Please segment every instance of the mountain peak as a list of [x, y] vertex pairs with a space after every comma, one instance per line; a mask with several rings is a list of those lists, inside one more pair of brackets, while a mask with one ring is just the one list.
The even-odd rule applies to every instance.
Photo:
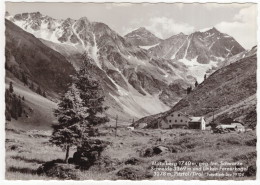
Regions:
[[197, 32], [205, 32], [203, 33], [208, 32], [212, 32], [210, 33], [216, 32], [214, 33], [219, 32], [215, 27], [212, 27], [208, 28], [201, 29]]
[[141, 27], [136, 30], [135, 31], [139, 30], [140, 31], [148, 31], [145, 27]]
[[152, 33], [144, 27], [141, 27], [125, 35], [125, 39], [126, 38], [133, 44], [137, 46], [144, 46], [153, 45], [158, 43], [162, 40], [161, 39], [157, 37]]
[[84, 16], [85, 17], [82, 17], [78, 20], [81, 21], [82, 21], [90, 23], [90, 22], [88, 18]]
[[5, 17], [10, 16], [10, 14], [7, 10], [5, 13]]
[[209, 30], [207, 31], [216, 32], [220, 32], [214, 27], [213, 27]]
[[43, 15], [39, 12], [31, 12], [33, 13], [29, 13], [31, 17], [38, 18], [42, 17]]

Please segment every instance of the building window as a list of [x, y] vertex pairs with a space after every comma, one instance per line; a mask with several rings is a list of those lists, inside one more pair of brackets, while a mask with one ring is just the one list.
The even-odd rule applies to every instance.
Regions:
[[171, 123], [171, 120], [168, 121]]
[[174, 121], [177, 122], [177, 120]]
[[173, 117], [173, 113], [171, 116]]
[[183, 122], [183, 120], [179, 120], [182, 122]]
[[178, 117], [180, 117], [180, 114], [178, 114]]

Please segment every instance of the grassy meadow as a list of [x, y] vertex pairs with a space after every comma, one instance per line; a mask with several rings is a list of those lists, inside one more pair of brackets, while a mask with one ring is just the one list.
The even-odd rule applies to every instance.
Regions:
[[[244, 166], [255, 165], [256, 159], [256, 148], [255, 144], [256, 134], [252, 131], [244, 133], [213, 134], [209, 132], [205, 132], [193, 130], [176, 129], [174, 130], [149, 129], [135, 130], [131, 131], [124, 128], [119, 128], [115, 138], [115, 133], [111, 130], [105, 128], [101, 130], [102, 135], [95, 138], [111, 142], [111, 143], [101, 154], [102, 157], [108, 156], [113, 163], [108, 169], [107, 165], [94, 165], [88, 170], [80, 171], [78, 175], [80, 180], [86, 180], [90, 179], [99, 180], [110, 180], [123, 179], [125, 178], [117, 175], [119, 171], [128, 167], [151, 175], [137, 178], [135, 179], [149, 179], [153, 180], [160, 179], [166, 180], [183, 179], [185, 180], [200, 179], [206, 180], [211, 179], [232, 179], [236, 180], [255, 179], [255, 176], [246, 177], [214, 177], [210, 178], [202, 177], [177, 177], [153, 176], [152, 165], [152, 161], [163, 161], [174, 162], [182, 160], [196, 162], [218, 162], [222, 161], [227, 162], [242, 162]], [[46, 180], [57, 179], [57, 178], [36, 175], [36, 170], [42, 163], [56, 159], [64, 159], [66, 153], [60, 148], [50, 145], [48, 140], [52, 131], [30, 130], [25, 131], [13, 128], [7, 124], [6, 127], [6, 179], [11, 180]], [[159, 154], [148, 157], [143, 156], [144, 150], [155, 146], [162, 146], [167, 148], [168, 150]], [[128, 160], [133, 158], [137, 161], [134, 163], [127, 163]], [[70, 151], [70, 157], [76, 150], [75, 148]]]

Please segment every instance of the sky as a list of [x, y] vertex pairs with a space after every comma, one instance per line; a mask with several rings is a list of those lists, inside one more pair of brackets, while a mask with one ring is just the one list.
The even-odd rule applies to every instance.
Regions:
[[190, 4], [178, 3], [126, 3], [10, 3], [6, 2], [6, 10], [12, 15], [27, 12], [36, 12], [38, 11], [45, 15], [58, 19], [65, 19], [69, 17], [73, 19], [78, 19], [82, 17], [87, 17], [90, 21], [103, 22], [122, 36], [140, 27], [144, 27], [146, 28], [158, 37], [164, 39], [181, 32], [188, 34], [202, 29], [215, 27], [220, 31], [228, 34], [235, 38], [245, 49], [249, 49], [257, 44], [257, 4], [249, 3], [238, 4], [232, 3], [228, 4], [212, 3], [194, 3]]

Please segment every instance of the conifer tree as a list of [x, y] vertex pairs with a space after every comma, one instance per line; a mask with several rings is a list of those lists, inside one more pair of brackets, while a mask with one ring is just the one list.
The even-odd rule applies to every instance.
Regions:
[[204, 82], [206, 80], [207, 76], [205, 73], [204, 78]]
[[192, 87], [191, 86], [187, 88], [187, 94], [190, 94], [192, 90]]
[[53, 131], [52, 135], [50, 139], [50, 142], [62, 148], [66, 151], [65, 162], [68, 163], [69, 151], [71, 146], [74, 146], [78, 144], [81, 140], [83, 133], [84, 135], [84, 131], [81, 127], [82, 123], [84, 122], [84, 118], [81, 111], [80, 110], [81, 105], [81, 101], [77, 92], [77, 90], [74, 85], [72, 85], [67, 93], [62, 97], [57, 109], [54, 110], [54, 114], [58, 119], [59, 124], [54, 124], [52, 125], [53, 129]]
[[103, 114], [103, 113], [109, 108], [103, 105], [104, 101], [104, 93], [98, 80], [96, 80], [90, 72], [90, 71], [94, 69], [95, 65], [93, 64], [95, 63], [93, 59], [88, 56], [87, 53], [84, 53], [83, 58], [83, 63], [80, 69], [77, 74], [76, 86], [79, 90], [82, 101], [83, 106], [87, 108], [86, 109], [87, 115], [85, 119], [89, 122], [89, 127], [97, 126], [98, 125], [103, 124], [109, 121], [109, 120], [107, 116]]
[[36, 91], [37, 94], [42, 95], [42, 91], [39, 85]]
[[32, 81], [29, 87], [30, 89], [34, 91], [34, 83]]
[[66, 150], [65, 162], [68, 163], [69, 151], [71, 146], [78, 146], [90, 136], [92, 129], [92, 127], [110, 121], [106, 116], [101, 116], [108, 107], [103, 106], [104, 98], [103, 92], [101, 87], [97, 80], [92, 77], [89, 72], [93, 66], [93, 60], [85, 54], [83, 57], [83, 64], [74, 79], [74, 82], [67, 93], [62, 97], [61, 101], [58, 106], [54, 113], [58, 118], [59, 123], [53, 125], [53, 133], [50, 139], [50, 142]]
[[9, 92], [12, 93], [14, 92], [13, 87], [13, 85], [12, 80], [9, 84]]
[[22, 83], [23, 81], [24, 85], [28, 85], [28, 79], [26, 75], [25, 76], [24, 72], [22, 72]]
[[195, 86], [196, 88], [198, 85], [198, 83], [196, 79]]

